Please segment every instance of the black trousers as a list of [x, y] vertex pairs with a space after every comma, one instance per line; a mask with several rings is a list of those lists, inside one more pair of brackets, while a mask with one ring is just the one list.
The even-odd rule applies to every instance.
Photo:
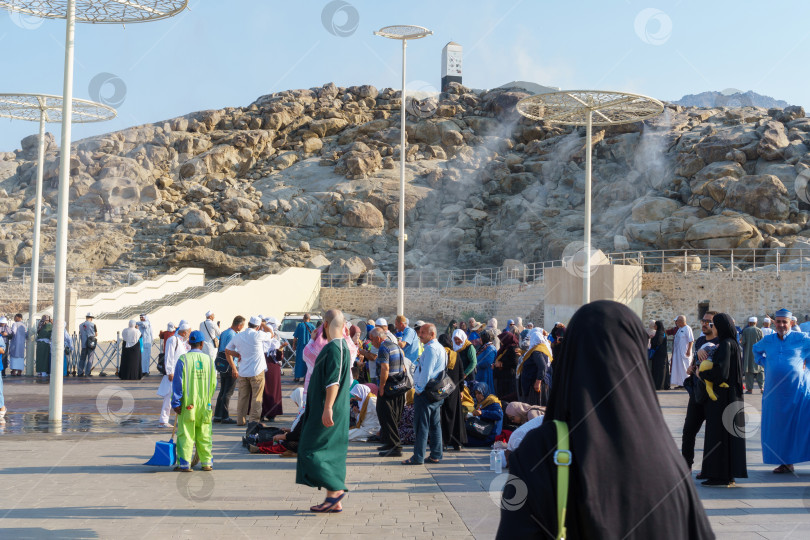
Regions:
[[694, 461], [696, 437], [706, 419], [703, 405], [696, 403], [694, 399], [690, 395], [687, 406], [686, 416], [684, 422], [682, 437], [682, 455], [691, 469]]
[[220, 374], [220, 391], [217, 400], [214, 412], [213, 417], [222, 420], [229, 418], [228, 404], [229, 404], [236, 385], [236, 379], [232, 376], [231, 372], [224, 374]]
[[405, 393], [397, 396], [391, 397], [385, 395], [377, 397], [376, 409], [377, 415], [380, 425], [380, 438], [384, 446], [402, 448], [398, 427], [404, 407], [405, 401]]

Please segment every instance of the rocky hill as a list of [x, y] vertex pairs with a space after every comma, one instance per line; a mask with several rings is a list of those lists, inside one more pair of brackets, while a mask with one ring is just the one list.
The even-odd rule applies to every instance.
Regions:
[[[164, 272], [174, 267], [201, 266], [215, 276], [238, 272], [255, 276], [287, 266], [308, 266], [349, 273], [395, 269], [397, 248], [399, 127], [399, 92], [366, 85], [344, 88], [328, 84], [318, 88], [286, 91], [261, 97], [249, 106], [199, 112], [76, 142], [71, 163], [70, 266], [78, 270], [115, 266]], [[806, 240], [808, 216], [794, 188], [810, 179], [810, 121], [799, 107], [769, 110], [751, 107], [699, 109], [668, 105], [664, 114], [650, 121], [595, 132], [593, 230], [595, 246], [604, 250], [683, 248], [783, 247]], [[515, 103], [527, 94], [505, 88], [477, 94], [456, 83], [437, 98], [408, 103], [406, 216], [408, 227], [408, 268], [445, 268], [499, 265], [507, 258], [528, 262], [558, 258], [568, 245], [583, 238], [584, 131], [532, 122], [515, 115]], [[37, 141], [29, 136], [18, 151], [0, 153], [0, 269], [29, 264]], [[48, 147], [45, 181], [44, 265], [53, 264], [58, 153], [51, 140]]]
[[766, 108], [784, 108], [790, 105], [786, 101], [780, 100], [751, 91], [744, 92], [727, 90], [723, 92], [711, 91], [683, 96], [680, 100], [673, 102], [674, 104], [692, 107], [724, 107], [735, 108], [752, 106]]

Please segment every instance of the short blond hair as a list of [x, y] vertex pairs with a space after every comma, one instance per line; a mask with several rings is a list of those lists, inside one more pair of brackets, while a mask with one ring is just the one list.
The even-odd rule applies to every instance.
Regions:
[[395, 319], [395, 323], [402, 323], [407, 325], [408, 323], [408, 319], [403, 315], [397, 315]]

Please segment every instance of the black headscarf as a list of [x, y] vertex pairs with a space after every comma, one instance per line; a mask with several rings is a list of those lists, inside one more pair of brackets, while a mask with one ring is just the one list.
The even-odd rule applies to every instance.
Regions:
[[446, 329], [445, 334], [450, 335], [451, 335], [453, 331], [457, 328], [457, 321], [455, 320], [451, 320]]
[[656, 349], [664, 343], [665, 343], [667, 339], [664, 325], [662, 321], [659, 320], [655, 322], [656, 331], [651, 340], [651, 348]]
[[440, 345], [441, 345], [446, 348], [450, 348], [452, 351], [452, 344], [449, 337], [448, 338], [448, 334], [444, 333], [446, 334], [441, 334], [437, 339]]
[[[719, 341], [718, 346], [718, 352], [723, 353], [723, 349], [727, 346], [730, 350], [729, 353], [730, 362], [728, 366], [723, 366], [723, 371], [728, 373], [726, 381], [730, 386], [734, 386], [741, 395], [742, 389], [742, 382], [743, 378], [741, 362], [741, 351], [737, 339], [737, 332], [735, 324], [731, 316], [725, 313], [719, 313], [714, 315], [713, 320], [714, 327]], [[718, 359], [725, 355], [715, 353]]]
[[611, 301], [596, 301], [580, 308], [571, 319], [560, 355], [554, 362], [553, 382], [543, 425], [529, 432], [510, 460], [510, 470], [529, 490], [523, 494], [524, 504], [516, 505], [518, 483], [510, 482], [504, 492], [501, 520], [497, 537], [511, 540], [522, 537], [554, 538], [557, 532], [556, 499], [557, 471], [552, 459], [557, 442], [555, 419], [567, 422], [570, 432], [570, 449], [572, 453], [566, 523], [569, 538], [606, 538], [673, 539], [714, 537], [684, 461], [665, 422], [647, 370], [647, 333], [638, 317], [626, 306]]

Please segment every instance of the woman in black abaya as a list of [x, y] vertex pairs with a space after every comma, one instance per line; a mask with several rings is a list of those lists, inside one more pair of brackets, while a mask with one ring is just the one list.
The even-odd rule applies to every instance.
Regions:
[[638, 317], [626, 306], [611, 301], [596, 301], [580, 308], [571, 320], [560, 356], [554, 360], [553, 380], [544, 423], [529, 432], [509, 461], [510, 473], [515, 476], [505, 487], [497, 538], [512, 540], [519, 538], [555, 538], [558, 531], [557, 507], [557, 467], [553, 462], [557, 441], [555, 420], [565, 421], [570, 429], [569, 446], [572, 456], [566, 517], [567, 539], [615, 538], [636, 539], [692, 539], [715, 538], [684, 462], [664, 421], [646, 364], [648, 335]]
[[[712, 367], [706, 371], [702, 371], [698, 374], [703, 380], [713, 382], [713, 390], [717, 400], [713, 400], [709, 397], [704, 404], [706, 423], [704, 450], [701, 476], [706, 479], [703, 484], [709, 486], [734, 486], [734, 478], [747, 478], [744, 417], [743, 408], [742, 364], [740, 348], [736, 340], [736, 330], [733, 319], [726, 313], [717, 313], [712, 320], [720, 341], [712, 357]], [[738, 414], [727, 414], [735, 408]], [[724, 414], [727, 418], [724, 425]]]
[[462, 445], [466, 445], [468, 441], [465, 422], [466, 412], [461, 403], [461, 393], [464, 383], [464, 372], [462, 362], [452, 347], [452, 343], [446, 333], [438, 338], [439, 343], [444, 347], [448, 355], [447, 374], [457, 386], [455, 390], [441, 403], [440, 418], [442, 433], [442, 439], [444, 447], [452, 447], [454, 451], [459, 451]]
[[667, 365], [668, 361], [667, 344], [667, 338], [663, 322], [659, 320], [655, 322], [656, 331], [650, 342], [650, 349], [653, 353], [650, 363], [650, 367], [655, 390], [665, 390], [669, 376]]

